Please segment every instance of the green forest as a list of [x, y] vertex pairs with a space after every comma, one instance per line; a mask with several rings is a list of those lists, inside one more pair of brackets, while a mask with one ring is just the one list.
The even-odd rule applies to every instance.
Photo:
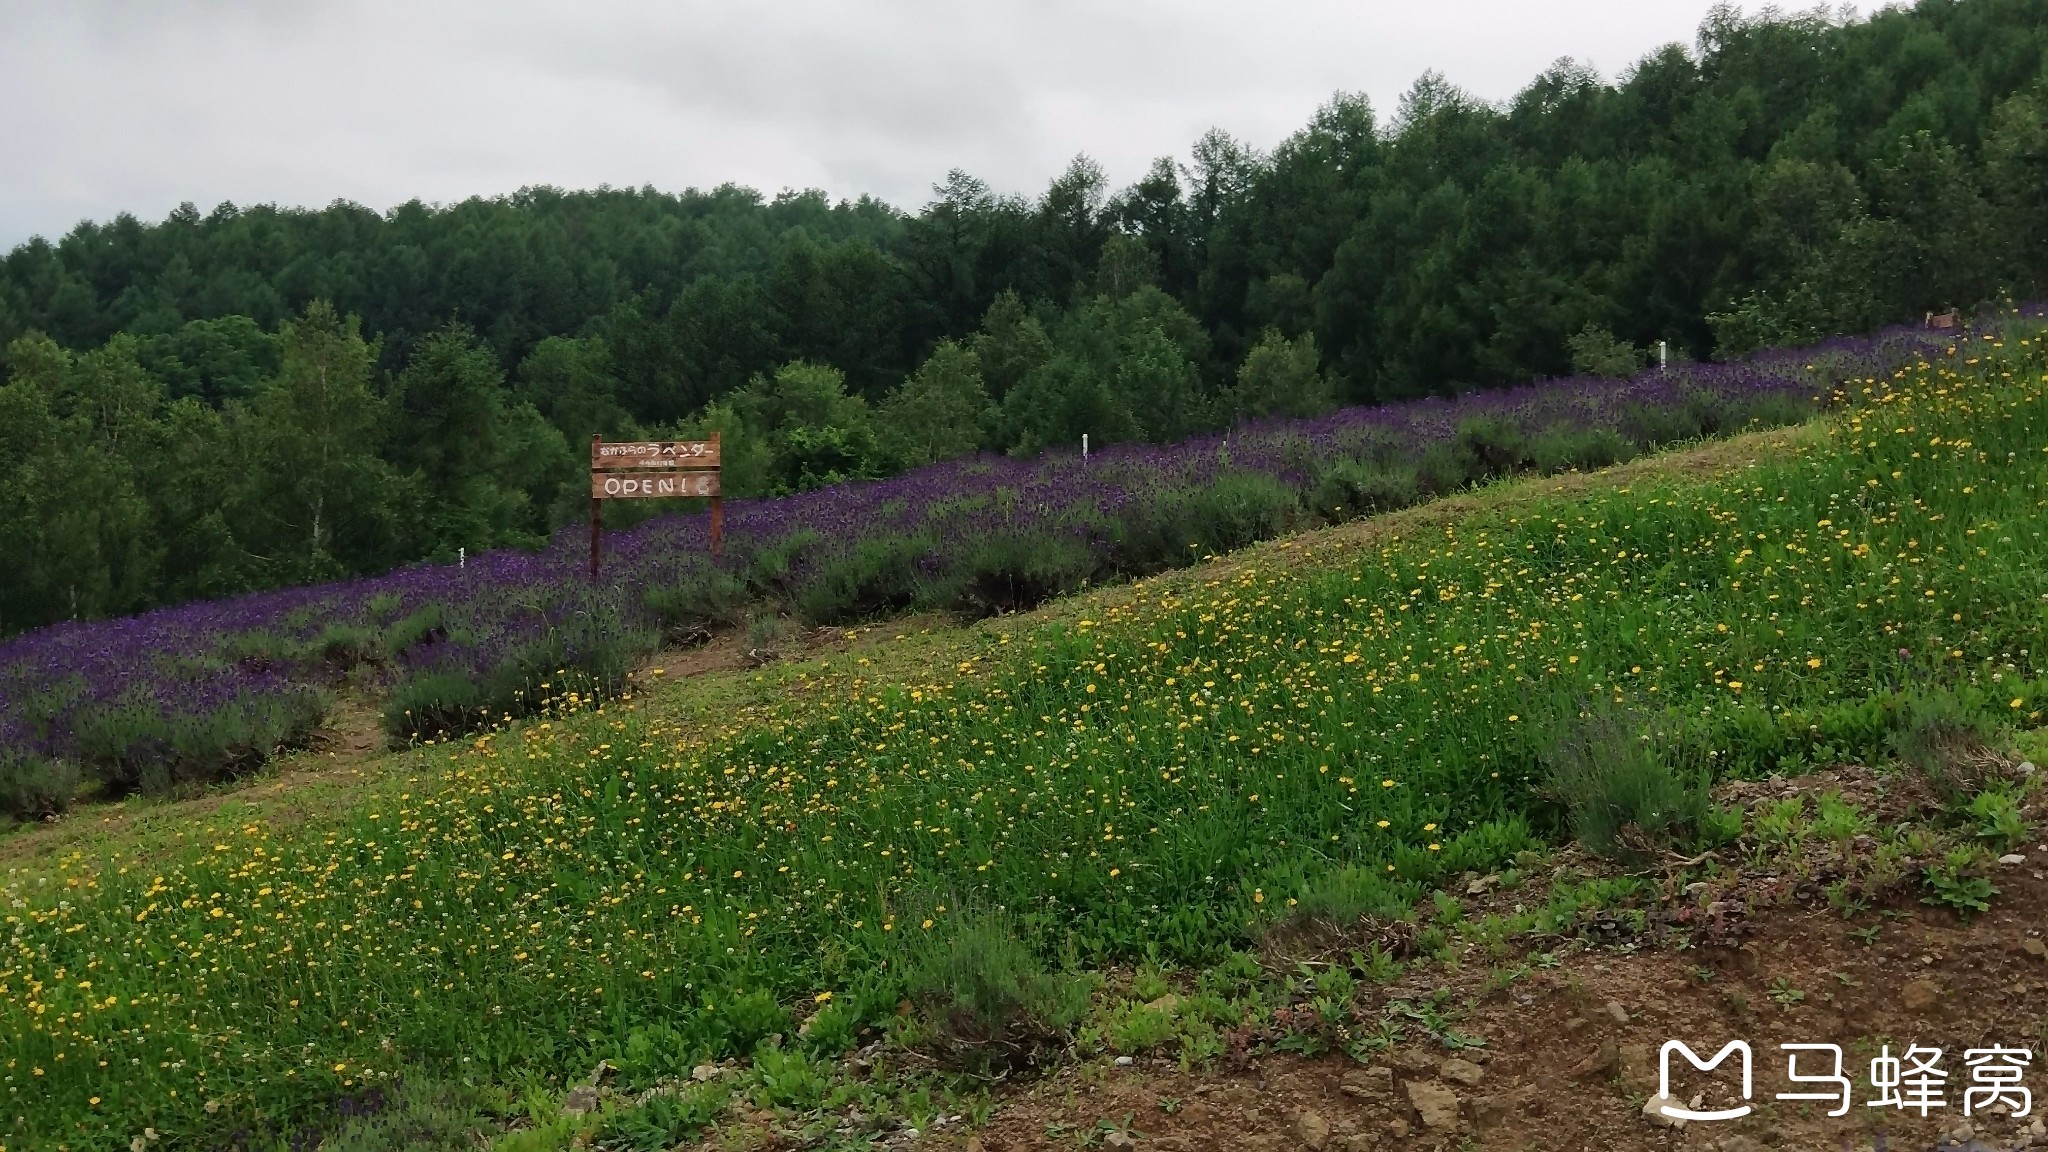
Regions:
[[1181, 437], [1242, 421], [1587, 372], [1632, 373], [1658, 342], [1699, 360], [2045, 294], [2048, 276], [2048, 0], [1928, 0], [1861, 19], [1714, 9], [1692, 45], [1659, 49], [1611, 80], [1567, 59], [1497, 105], [1424, 74], [1391, 110], [1340, 93], [1269, 151], [1213, 131], [1120, 190], [1083, 156], [1034, 198], [1007, 194], [956, 171], [916, 211], [804, 192], [531, 189], [449, 205], [181, 208], [155, 224], [124, 216], [16, 246], [0, 262], [0, 550], [12, 560], [0, 592], [0, 632], [366, 572], [493, 547], [535, 544], [582, 513], [587, 438], [722, 433], [728, 494], [771, 494], [898, 471], [963, 453]]

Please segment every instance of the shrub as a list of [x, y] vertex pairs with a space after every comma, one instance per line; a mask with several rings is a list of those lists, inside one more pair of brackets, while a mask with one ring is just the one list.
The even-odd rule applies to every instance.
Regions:
[[1983, 772], [1994, 760], [1988, 753], [1997, 730], [1986, 719], [1964, 707], [1954, 694], [1943, 691], [1923, 691], [1908, 696], [1896, 713], [1890, 748], [1901, 762], [1926, 777], [1948, 805], [1960, 805], [1981, 790]]
[[941, 1046], [970, 1064], [1010, 1065], [1029, 1061], [1039, 1048], [1064, 1036], [1088, 1009], [1087, 984], [1075, 978], [1047, 972], [1029, 948], [1016, 937], [1011, 919], [1000, 912], [962, 912], [948, 919], [945, 927], [919, 942], [909, 959], [906, 984], [911, 1000], [923, 1011]]
[[73, 717], [73, 738], [81, 770], [114, 796], [138, 792], [163, 796], [186, 784], [205, 784], [249, 772], [280, 752], [305, 746], [324, 718], [330, 704], [325, 693], [301, 684], [276, 694], [241, 693], [203, 712], [178, 713], [163, 701], [134, 699], [80, 708]]
[[663, 1152], [672, 1147], [686, 1142], [715, 1120], [725, 1108], [730, 1093], [726, 1087], [716, 1081], [704, 1084], [694, 1084], [649, 1096], [636, 1106], [613, 1113], [606, 1120], [602, 1143], [629, 1152]]
[[743, 1056], [753, 1053], [759, 1045], [770, 1037], [786, 1033], [793, 1027], [790, 1013], [768, 991], [757, 989], [749, 992], [730, 992], [719, 998], [714, 1007], [699, 1015], [695, 1025], [699, 1040], [708, 1050], [729, 1052]]
[[443, 609], [437, 605], [429, 605], [394, 622], [385, 629], [380, 639], [383, 655], [387, 658], [396, 658], [418, 645], [445, 636], [447, 632]]
[[1349, 867], [1320, 876], [1302, 890], [1292, 913], [1296, 919], [1318, 921], [1333, 927], [1347, 927], [1369, 917], [1391, 920], [1408, 920], [1421, 891], [1420, 884], [1393, 877], [1367, 867]]
[[935, 595], [935, 605], [980, 616], [1026, 610], [1051, 599], [1080, 589], [1096, 574], [1097, 561], [1084, 540], [1070, 533], [1047, 532], [1037, 533], [1003, 532], [975, 543], [950, 574], [949, 587]]
[[1145, 1003], [1129, 1003], [1120, 1007], [1112, 1014], [1108, 1024], [1109, 1045], [1118, 1053], [1137, 1054], [1149, 1052], [1160, 1047], [1173, 1038], [1178, 1029], [1175, 1013], [1164, 1007], [1154, 1007]]
[[1437, 443], [1429, 446], [1420, 456], [1415, 469], [1417, 488], [1421, 495], [1432, 497], [1450, 494], [1483, 477], [1484, 472], [1475, 457], [1463, 446], [1455, 443]]
[[1531, 462], [1526, 434], [1513, 422], [1499, 417], [1483, 416], [1469, 418], [1460, 422], [1456, 429], [1453, 442], [1463, 455], [1473, 463], [1479, 475], [1488, 476], [1504, 475], [1524, 468]]
[[1614, 429], [1594, 428], [1582, 430], [1552, 429], [1535, 438], [1530, 445], [1529, 452], [1532, 465], [1538, 472], [1553, 473], [1574, 470], [1586, 471], [1606, 467], [1636, 456], [1635, 446]]
[[1331, 521], [1394, 510], [1414, 505], [1419, 499], [1418, 483], [1414, 471], [1341, 460], [1322, 471], [1307, 497], [1311, 513]]
[[1999, 894], [1999, 890], [1985, 875], [1985, 853], [1975, 845], [1961, 845], [1948, 850], [1940, 862], [1923, 868], [1923, 880], [1928, 893], [1921, 898], [1923, 903], [1951, 908], [1961, 919], [1967, 919], [1974, 913], [1988, 911], [1990, 900]]
[[678, 642], [703, 638], [710, 628], [733, 625], [743, 618], [753, 597], [744, 579], [725, 569], [705, 567], [685, 573], [676, 583], [651, 587], [643, 593], [642, 604], [657, 622], [665, 641]]
[[856, 1046], [861, 1026], [861, 1014], [858, 1008], [845, 1000], [828, 1003], [809, 1018], [800, 1029], [800, 1035], [805, 1048], [820, 1056], [835, 1056], [850, 1050]]
[[919, 601], [920, 591], [929, 578], [919, 562], [934, 552], [925, 537], [888, 535], [862, 538], [848, 551], [821, 563], [793, 593], [792, 601], [804, 619], [817, 624], [837, 624], [865, 620], [901, 612]]
[[771, 648], [788, 638], [792, 630], [791, 622], [786, 618], [772, 611], [762, 611], [748, 615], [746, 622], [746, 639], [749, 646], [756, 649]]
[[388, 1092], [371, 1089], [361, 1098], [340, 1100], [339, 1113], [358, 1117], [327, 1139], [307, 1139], [316, 1133], [305, 1133], [291, 1144], [341, 1152], [456, 1152], [475, 1148], [476, 1132], [490, 1125], [484, 1094], [471, 1086], [447, 1081], [409, 1081]]
[[2024, 816], [2020, 800], [2003, 787], [1992, 787], [1971, 798], [1965, 813], [1975, 836], [1997, 850], [2011, 852], [2031, 836], [2031, 828]]
[[1484, 822], [1443, 841], [1441, 851], [1435, 854], [1437, 869], [1431, 876], [1469, 871], [1487, 871], [1511, 862], [1518, 853], [1540, 848], [1543, 844], [1522, 816], [1512, 815], [1502, 820]]
[[490, 712], [482, 685], [465, 674], [451, 671], [428, 671], [408, 678], [392, 688], [385, 701], [384, 727], [392, 737], [402, 739], [439, 733], [461, 732]]
[[24, 750], [0, 750], [0, 811], [23, 820], [36, 820], [61, 814], [70, 807], [80, 784], [80, 773], [76, 765], [66, 761], [48, 759]]
[[384, 729], [397, 741], [475, 730], [509, 716], [529, 715], [572, 692], [588, 697], [611, 694], [623, 685], [636, 660], [657, 646], [658, 634], [629, 622], [617, 602], [604, 598], [545, 625], [535, 636], [507, 643], [487, 656], [480, 671], [470, 668], [451, 652], [447, 661], [423, 665], [395, 685], [385, 704]]
[[1562, 727], [1547, 758], [1549, 796], [1564, 807], [1574, 836], [1595, 854], [1641, 860], [1671, 846], [1692, 844], [1711, 824], [1710, 777], [1703, 771], [1690, 781], [1673, 772], [1636, 717], [1597, 709]]
[[662, 1022], [649, 1022], [633, 1029], [610, 1062], [621, 1078], [622, 1085], [636, 1089], [650, 1088], [663, 1079], [689, 1073], [699, 1052], [693, 1040], [682, 1031]]
[[376, 629], [366, 625], [338, 622], [327, 625], [307, 646], [311, 657], [331, 669], [344, 670], [380, 660], [386, 650]]
[[800, 1051], [765, 1044], [755, 1052], [753, 1074], [757, 1087], [757, 1101], [763, 1108], [784, 1107], [808, 1111], [821, 1105], [829, 1083], [830, 1063], [816, 1062]]
[[1300, 505], [1293, 491], [1277, 479], [1258, 473], [1232, 472], [1216, 476], [1207, 485], [1163, 490], [1120, 508], [1118, 522], [1111, 530], [1117, 568], [1126, 574], [1140, 575], [1185, 565], [1205, 554], [1221, 554], [1282, 533], [1299, 517]]

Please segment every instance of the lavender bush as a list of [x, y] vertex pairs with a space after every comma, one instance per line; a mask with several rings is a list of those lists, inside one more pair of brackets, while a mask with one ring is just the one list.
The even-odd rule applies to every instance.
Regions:
[[1947, 349], [1952, 338], [1920, 330], [1896, 329], [1721, 365], [1687, 365], [1621, 380], [1576, 377], [1512, 389], [1338, 411], [1315, 419], [1260, 424], [1172, 445], [1133, 445], [1026, 460], [975, 456], [880, 481], [846, 484], [782, 498], [728, 501], [725, 556], [711, 561], [704, 513], [667, 515], [610, 538], [602, 581], [589, 582], [582, 530], [565, 529], [546, 550], [479, 555], [464, 566], [414, 566], [371, 579], [184, 605], [124, 619], [54, 626], [0, 643], [0, 805], [28, 818], [62, 809], [81, 776], [106, 793], [162, 790], [239, 773], [310, 739], [343, 677], [367, 676], [387, 692], [386, 727], [396, 740], [459, 731], [530, 711], [550, 695], [609, 691], [661, 638], [690, 636], [764, 602], [822, 624], [917, 608], [983, 613], [1020, 609], [1092, 582], [1150, 573], [1312, 523], [1393, 508], [1502, 473], [1602, 466], [1663, 443], [1805, 418], [1840, 380], [1874, 376]]

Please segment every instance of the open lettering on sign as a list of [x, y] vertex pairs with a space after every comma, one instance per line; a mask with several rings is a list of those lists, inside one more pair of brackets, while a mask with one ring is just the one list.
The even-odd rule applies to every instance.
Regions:
[[679, 472], [658, 474], [592, 474], [592, 496], [599, 499], [713, 497], [720, 495], [719, 474], [710, 472]]

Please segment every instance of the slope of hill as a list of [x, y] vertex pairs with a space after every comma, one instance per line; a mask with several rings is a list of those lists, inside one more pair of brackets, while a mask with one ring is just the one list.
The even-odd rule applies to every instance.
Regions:
[[[663, 691], [425, 751], [384, 788], [291, 825], [208, 819], [140, 847], [117, 836], [9, 870], [2, 1081], [33, 1096], [6, 1132], [10, 1147], [117, 1148], [154, 1131], [181, 1147], [283, 1134], [399, 1084], [464, 1081], [535, 1099], [540, 1142], [601, 1128], [605, 1140], [667, 1144], [725, 1107], [724, 1087], [692, 1087], [592, 1116], [556, 1116], [560, 1087], [604, 1061], [635, 1094], [722, 1055], [753, 1055], [755, 1105], [802, 1118], [828, 1102], [887, 1108], [818, 1061], [888, 1036], [867, 1058], [1015, 1065], [1062, 1044], [1176, 1050], [1197, 1067], [1259, 1037], [1379, 1050], [1353, 1014], [1358, 980], [1453, 942], [1458, 885], [1541, 860], [1564, 826], [1594, 850], [1630, 858], [1772, 840], [1787, 814], [1717, 807], [1698, 776], [1751, 777], [1900, 753], [1929, 772], [1950, 820], [1886, 829], [1822, 806], [1825, 827], [1869, 838], [1861, 871], [1967, 911], [1990, 896], [2000, 848], [2026, 842], [2032, 793], [1977, 751], [1995, 726], [2039, 726], [2045, 685], [2031, 655], [2041, 627], [2048, 369], [2033, 329], [2017, 328], [1843, 387], [1841, 412], [1737, 470], [1696, 478], [1647, 467], [1613, 485], [1577, 479], [1563, 492], [1289, 541], [1219, 567], [1132, 585], [1038, 620], [999, 620], [883, 665], [851, 652], [780, 671], [690, 717], [663, 707]], [[1302, 930], [1302, 917], [1365, 933], [1346, 962], [1300, 977], [1333, 1024], [1275, 1012], [1246, 950]], [[1619, 878], [1487, 927], [1503, 948], [1526, 933], [1578, 932], [1586, 909], [1642, 921]], [[1155, 1000], [1167, 968], [1190, 973], [1200, 1012], [1144, 1015], [1122, 1000], [1091, 1008], [1088, 972], [1132, 962]], [[905, 1092], [961, 1091], [961, 1083], [910, 1077]], [[1449, 1023], [1410, 1001], [1434, 1035]]]
[[[663, 640], [741, 623], [775, 628], [783, 615], [811, 625], [843, 625], [911, 609], [985, 614], [1016, 610], [1089, 585], [1172, 568], [1301, 526], [1393, 509], [1497, 475], [1599, 466], [1674, 441], [1804, 418], [1841, 379], [1883, 374], [1951, 347], [1954, 334], [1895, 329], [1804, 349], [1774, 350], [1722, 365], [1648, 369], [1628, 381], [1584, 376], [1498, 392], [1341, 411], [1314, 419], [1270, 422], [1160, 448], [1114, 447], [1086, 458], [1055, 454], [1030, 462], [980, 457], [927, 467], [893, 480], [730, 504], [725, 554], [709, 556], [707, 514], [665, 517], [613, 536], [601, 580], [588, 578], [584, 542], [564, 532], [543, 552], [505, 550], [373, 578], [201, 603], [111, 622], [61, 625], [0, 643], [0, 811], [32, 818], [63, 811], [81, 784], [89, 795], [165, 794], [248, 772], [272, 754], [316, 740], [339, 686], [377, 695], [392, 740], [445, 737], [529, 713], [555, 694], [616, 692], [630, 664]], [[2038, 308], [1986, 319], [2027, 324]]]

